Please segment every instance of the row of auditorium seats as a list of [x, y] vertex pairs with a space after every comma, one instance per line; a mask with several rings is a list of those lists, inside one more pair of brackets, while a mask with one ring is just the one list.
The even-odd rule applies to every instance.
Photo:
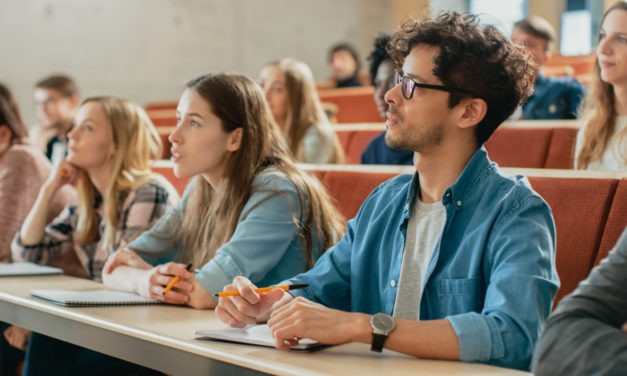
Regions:
[[[334, 122], [341, 123], [350, 123], [379, 122], [381, 119], [373, 99], [374, 92], [374, 88], [370, 86], [335, 89], [323, 89], [319, 90], [319, 95], [322, 102], [326, 104], [325, 109], [332, 108], [331, 115]], [[176, 124], [175, 110], [177, 105], [176, 101], [169, 102], [155, 102], [147, 104], [145, 108], [149, 116], [153, 121], [156, 126], [172, 126]]]
[[[492, 160], [502, 166], [511, 167], [568, 169], [572, 168], [577, 134], [580, 125], [575, 121], [517, 121], [504, 124], [500, 126], [485, 145]], [[337, 125], [335, 129], [346, 156], [346, 163], [351, 164], [359, 164], [363, 152], [371, 139], [384, 130], [384, 124], [354, 124], [352, 125]]]
[[[573, 291], [581, 280], [587, 276], [591, 268], [606, 256], [627, 224], [627, 177], [623, 174], [599, 172], [555, 170], [549, 169], [525, 169], [503, 168], [503, 172], [508, 175], [523, 175], [528, 176], [532, 186], [548, 203], [555, 217], [557, 236], [557, 252], [556, 261], [561, 283], [556, 302], [565, 295]], [[340, 212], [348, 219], [353, 218], [365, 198], [379, 184], [401, 173], [414, 173], [412, 166], [359, 166], [337, 165], [300, 165], [304, 169], [318, 177], [329, 192]], [[154, 170], [166, 176], [181, 193], [188, 181], [174, 177], [171, 163], [167, 161], [155, 162]]]
[[[573, 121], [522, 121], [503, 124], [485, 145], [492, 160], [502, 166], [511, 167], [568, 169], [572, 168], [576, 138], [579, 124]], [[384, 125], [380, 123], [337, 125], [335, 130], [346, 156], [346, 164], [359, 164], [363, 152], [370, 141], [384, 130]], [[170, 143], [167, 137], [174, 127], [158, 127], [164, 146], [162, 159], [168, 159], [170, 155]]]

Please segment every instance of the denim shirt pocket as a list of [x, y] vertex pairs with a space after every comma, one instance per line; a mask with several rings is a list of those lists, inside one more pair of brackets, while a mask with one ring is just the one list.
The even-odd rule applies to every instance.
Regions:
[[481, 283], [480, 278], [468, 278], [466, 279], [441, 279], [439, 286], [439, 297], [441, 313], [445, 316], [460, 314], [472, 311], [479, 312], [483, 304], [483, 297], [481, 295], [480, 287]]

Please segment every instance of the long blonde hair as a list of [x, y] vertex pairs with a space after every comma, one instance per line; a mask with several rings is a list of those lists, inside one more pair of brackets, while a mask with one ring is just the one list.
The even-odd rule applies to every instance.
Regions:
[[265, 65], [278, 67], [285, 75], [288, 100], [288, 107], [286, 120], [285, 133], [289, 148], [297, 160], [302, 161], [304, 157], [303, 140], [309, 127], [314, 126], [325, 143], [333, 143], [324, 148], [332, 153], [329, 159], [329, 163], [344, 163], [345, 157], [339, 141], [332, 128], [324, 111], [316, 89], [314, 78], [310, 68], [304, 63], [288, 57]]
[[[105, 247], [113, 245], [116, 231], [119, 224], [120, 212], [121, 207], [129, 192], [138, 186], [146, 182], [152, 175], [149, 163], [150, 159], [156, 159], [161, 155], [162, 145], [159, 135], [154, 126], [143, 109], [137, 105], [125, 100], [113, 97], [93, 97], [83, 101], [81, 106], [93, 102], [100, 104], [104, 110], [112, 130], [113, 140], [115, 151], [112, 157], [112, 181], [102, 194], [104, 206], [104, 216], [105, 228], [102, 237]], [[97, 191], [90, 179], [84, 178], [79, 181], [78, 188], [77, 227], [75, 233], [75, 239], [81, 244], [87, 244], [93, 242], [97, 239], [99, 231], [99, 224], [97, 212], [94, 203], [99, 200]]]
[[[580, 131], [584, 132], [583, 137], [583, 143], [576, 158], [576, 169], [586, 169], [592, 161], [602, 159], [604, 153], [616, 127], [616, 123], [615, 93], [612, 84], [602, 81], [599, 62], [597, 57], [594, 64], [591, 89], [586, 101], [585, 110], [586, 126]], [[614, 10], [618, 10], [627, 11], [627, 2], [623, 1], [619, 1], [606, 11], [601, 21], [601, 26], [609, 13]], [[627, 129], [622, 132], [614, 136], [621, 142], [627, 135]], [[623, 155], [623, 162], [627, 165], [627, 155]]]
[[[315, 246], [327, 249], [343, 232], [342, 220], [323, 187], [316, 179], [298, 169], [275, 122], [258, 85], [247, 77], [235, 74], [218, 74], [201, 76], [188, 82], [185, 87], [198, 93], [210, 106], [213, 112], [220, 120], [224, 131], [231, 132], [239, 128], [243, 130], [240, 148], [226, 156], [224, 175], [215, 190], [204, 178], [195, 177], [195, 189], [190, 195], [180, 230], [183, 243], [182, 261], [191, 262], [195, 265], [203, 265], [212, 258], [219, 247], [229, 241], [233, 234], [240, 218], [246, 216], [242, 211], [252, 192], [252, 184], [255, 177], [267, 168], [273, 168], [283, 173], [295, 185], [302, 210], [301, 218], [294, 217], [305, 253], [306, 267], [314, 264], [313, 251]], [[277, 191], [270, 194], [285, 194]]]

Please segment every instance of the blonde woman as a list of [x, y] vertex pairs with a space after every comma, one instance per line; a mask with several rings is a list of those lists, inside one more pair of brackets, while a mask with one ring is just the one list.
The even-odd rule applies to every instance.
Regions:
[[[259, 87], [251, 79], [235, 74], [203, 75], [188, 82], [177, 107], [178, 125], [170, 136], [175, 175], [182, 178], [197, 176], [187, 188], [181, 203], [167, 214], [157, 225], [111, 257], [105, 268], [104, 283], [111, 288], [131, 291], [172, 304], [184, 304], [201, 309], [212, 309], [218, 301], [213, 295], [217, 293], [237, 275], [246, 275], [260, 285], [271, 285], [311, 267], [320, 254], [342, 234], [343, 226], [328, 196], [317, 180], [297, 168], [273, 119]], [[163, 290], [177, 275], [181, 279], [172, 290]], [[190, 262], [197, 272], [187, 271], [185, 267]], [[168, 260], [180, 261], [162, 264]]]
[[[75, 126], [69, 134], [68, 155], [59, 165], [42, 187], [34, 205], [12, 243], [12, 259], [48, 263], [59, 257], [72, 255], [78, 262], [61, 265], [68, 274], [100, 280], [102, 267], [110, 254], [149, 227], [179, 200], [176, 192], [166, 180], [151, 173], [149, 161], [152, 157], [160, 155], [161, 145], [157, 132], [143, 110], [130, 102], [111, 97], [99, 97], [85, 100], [78, 109], [75, 118]], [[26, 374], [82, 373], [78, 360], [85, 356], [97, 358], [107, 370], [119, 365], [121, 370], [133, 365], [41, 335], [33, 334], [28, 345], [26, 359]], [[52, 223], [46, 223], [46, 215], [53, 195], [63, 186], [72, 183], [78, 184], [78, 204], [68, 206]]]
[[309, 163], [344, 163], [344, 154], [338, 140], [323, 110], [316, 88], [312, 72], [305, 63], [293, 59], [288, 58], [267, 64], [260, 72], [258, 81], [263, 90], [275, 120], [284, 134], [290, 149], [298, 162]]
[[602, 20], [593, 74], [592, 90], [587, 100], [587, 121], [585, 127], [581, 130], [577, 141], [575, 167], [579, 169], [620, 171], [627, 172], [627, 38], [627, 1], [619, 1], [607, 10]]

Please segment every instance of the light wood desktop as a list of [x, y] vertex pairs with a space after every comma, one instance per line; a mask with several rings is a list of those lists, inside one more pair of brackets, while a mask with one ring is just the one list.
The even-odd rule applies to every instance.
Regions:
[[241, 374], [314, 375], [337, 374], [379, 375], [383, 374], [406, 375], [524, 375], [528, 373], [486, 365], [444, 361], [422, 360], [385, 350], [381, 355], [371, 352], [368, 345], [356, 343], [332, 347], [310, 353], [292, 351], [288, 352], [252, 346], [194, 340], [194, 329], [216, 329], [224, 327], [211, 311], [202, 311], [176, 306], [138, 306], [70, 308], [55, 305], [29, 296], [30, 289], [63, 289], [84, 290], [102, 287], [95, 282], [66, 276], [38, 276], [34, 277], [6, 277], [0, 279], [0, 320], [24, 327], [54, 337], [102, 352], [174, 375]]

